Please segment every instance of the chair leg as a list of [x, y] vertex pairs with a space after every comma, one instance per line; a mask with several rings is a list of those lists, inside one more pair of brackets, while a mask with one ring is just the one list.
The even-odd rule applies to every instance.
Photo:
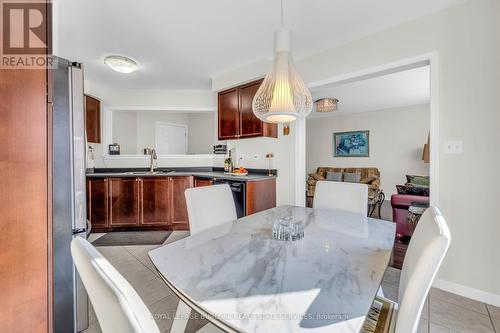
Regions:
[[189, 319], [191, 314], [192, 309], [181, 300], [179, 300], [179, 301], [174, 319], [170, 331], [172, 333], [184, 333]]

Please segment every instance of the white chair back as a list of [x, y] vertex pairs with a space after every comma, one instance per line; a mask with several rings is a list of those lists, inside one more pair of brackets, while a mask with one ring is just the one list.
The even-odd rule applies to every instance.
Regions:
[[232, 193], [228, 184], [199, 187], [186, 189], [185, 194], [190, 227], [190, 232], [192, 236], [202, 231], [221, 224], [232, 221], [237, 219], [236, 210]]
[[160, 333], [152, 315], [137, 293], [133, 288], [120, 274], [89, 242], [84, 239], [76, 236], [72, 241], [71, 246], [71, 253], [76, 267], [88, 294], [103, 333], [112, 333], [116, 332], [125, 333]]
[[365, 217], [367, 215], [368, 199], [368, 186], [365, 184], [329, 181], [317, 181], [315, 191], [313, 205], [314, 208], [328, 208], [341, 210], [361, 214]]
[[399, 308], [396, 321], [396, 333], [416, 332], [423, 307], [430, 288], [437, 273], [450, 244], [450, 233], [445, 220], [438, 208], [434, 207], [429, 207], [421, 217], [414, 232], [405, 256], [400, 279], [399, 292]]

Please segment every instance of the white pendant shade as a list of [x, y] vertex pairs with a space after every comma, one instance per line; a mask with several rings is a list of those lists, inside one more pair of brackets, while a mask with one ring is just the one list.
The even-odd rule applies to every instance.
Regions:
[[306, 117], [311, 112], [313, 103], [311, 95], [301, 78], [296, 71], [293, 63], [290, 51], [290, 43], [291, 35], [289, 30], [282, 28], [275, 33], [275, 52], [273, 68], [266, 76], [255, 96], [253, 100], [253, 111], [256, 116], [264, 122], [275, 123], [289, 123], [297, 119]]

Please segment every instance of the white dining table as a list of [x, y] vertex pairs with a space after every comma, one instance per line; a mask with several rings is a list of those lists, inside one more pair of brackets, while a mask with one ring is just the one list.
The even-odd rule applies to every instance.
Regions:
[[[371, 218], [338, 210], [318, 209], [290, 206], [280, 206], [215, 227], [150, 251], [149, 255], [163, 280], [183, 302], [206, 317], [211, 323], [225, 331], [248, 332], [360, 332], [388, 265], [395, 237], [395, 223]], [[272, 224], [280, 217], [290, 217], [304, 224], [304, 238], [296, 241], [279, 241], [272, 238]]]

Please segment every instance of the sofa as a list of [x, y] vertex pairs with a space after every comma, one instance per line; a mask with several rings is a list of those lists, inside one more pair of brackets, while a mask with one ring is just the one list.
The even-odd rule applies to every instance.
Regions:
[[358, 168], [349, 168], [327, 167], [318, 167], [315, 173], [309, 174], [307, 181], [307, 206], [312, 207], [316, 182], [320, 180], [326, 180], [327, 174], [329, 172], [355, 173], [359, 172], [361, 175], [360, 183], [364, 183], [368, 185], [370, 191], [376, 190], [380, 188], [380, 173], [378, 169], [374, 167]]

